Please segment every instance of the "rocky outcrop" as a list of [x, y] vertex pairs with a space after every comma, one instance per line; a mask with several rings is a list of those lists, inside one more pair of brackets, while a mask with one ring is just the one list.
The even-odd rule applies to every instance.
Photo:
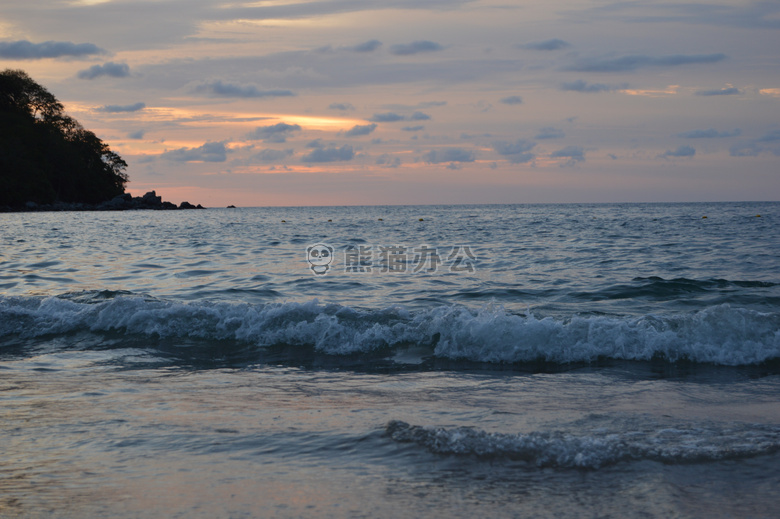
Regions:
[[133, 197], [127, 193], [118, 196], [109, 201], [99, 204], [96, 209], [99, 210], [128, 210], [141, 209], [164, 210], [189, 209], [205, 209], [200, 204], [194, 205], [186, 201], [182, 202], [179, 206], [171, 202], [162, 200], [162, 197], [157, 195], [155, 191], [150, 191], [139, 197]]
[[151, 191], [139, 197], [134, 197], [128, 193], [121, 194], [110, 200], [96, 204], [70, 203], [57, 202], [43, 205], [32, 202], [28, 202], [21, 208], [0, 207], [0, 212], [33, 211], [111, 211], [134, 210], [168, 210], [191, 209], [205, 209], [201, 204], [194, 205], [186, 201], [182, 202], [179, 206], [169, 201], [163, 201], [161, 196], [157, 195], [155, 191]]

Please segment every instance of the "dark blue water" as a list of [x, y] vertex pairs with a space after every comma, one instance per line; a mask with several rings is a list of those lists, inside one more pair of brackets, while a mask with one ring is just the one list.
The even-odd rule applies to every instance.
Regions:
[[494, 516], [773, 517], [780, 494], [780, 235], [780, 203], [721, 203], [717, 204], [665, 204], [256, 208], [191, 212], [33, 213], [0, 215], [0, 425], [4, 456], [0, 470], [0, 516], [391, 517], [403, 516], [466, 517], [476, 512]]

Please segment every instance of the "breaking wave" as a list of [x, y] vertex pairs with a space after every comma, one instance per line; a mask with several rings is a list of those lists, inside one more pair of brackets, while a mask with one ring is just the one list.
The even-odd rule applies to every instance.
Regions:
[[386, 425], [385, 432], [388, 437], [399, 443], [415, 443], [436, 454], [474, 456], [487, 459], [506, 459], [525, 462], [540, 467], [595, 469], [623, 462], [647, 460], [670, 464], [701, 463], [771, 454], [780, 450], [780, 428], [764, 425], [736, 424], [728, 426], [679, 425], [668, 427], [623, 428], [613, 431], [597, 428], [575, 434], [561, 431], [521, 433], [517, 434], [491, 433], [468, 427], [447, 428], [428, 428], [392, 420]]
[[780, 358], [780, 314], [733, 307], [723, 304], [688, 313], [645, 315], [637, 317], [598, 315], [574, 315], [566, 319], [510, 313], [500, 306], [486, 305], [478, 310], [454, 305], [413, 311], [397, 306], [380, 309], [361, 309], [315, 301], [262, 304], [215, 302], [174, 302], [119, 292], [83, 292], [56, 297], [0, 297], [0, 341], [10, 337], [29, 338], [89, 332], [98, 333], [112, 332], [132, 336], [233, 341], [258, 347], [279, 345], [308, 346], [319, 352], [335, 355], [362, 353], [411, 346], [430, 349], [430, 355], [440, 358], [499, 363], [518, 363], [542, 361], [556, 363], [587, 362], [602, 358], [642, 361], [657, 358], [734, 366], [757, 364]]

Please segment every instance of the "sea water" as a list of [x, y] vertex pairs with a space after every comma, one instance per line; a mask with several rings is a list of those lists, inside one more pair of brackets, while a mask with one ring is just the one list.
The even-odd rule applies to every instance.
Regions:
[[0, 517], [552, 517], [778, 517], [780, 483], [780, 203], [715, 203], [711, 204], [640, 204], [248, 208], [196, 211], [0, 213]]

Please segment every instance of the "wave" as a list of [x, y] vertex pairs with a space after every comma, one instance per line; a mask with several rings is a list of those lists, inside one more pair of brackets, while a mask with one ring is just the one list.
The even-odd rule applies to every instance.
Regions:
[[[653, 276], [649, 277], [637, 277], [632, 279], [630, 284], [621, 284], [613, 285], [591, 292], [585, 291], [569, 293], [569, 296], [576, 300], [593, 301], [627, 299], [667, 300], [683, 297], [693, 297], [700, 298], [708, 295], [719, 295], [727, 299], [745, 299], [749, 300], [754, 297], [755, 289], [772, 289], [778, 286], [777, 283], [765, 281], [710, 279], [699, 280], [684, 278], [667, 279]], [[780, 301], [773, 294], [777, 291], [763, 293], [761, 299], [771, 299], [775, 301]], [[753, 289], [747, 292], [740, 291], [740, 289]]]
[[399, 421], [391, 421], [386, 425], [385, 434], [398, 443], [415, 443], [436, 454], [471, 456], [486, 459], [505, 459], [525, 462], [540, 467], [595, 469], [624, 462], [647, 460], [670, 464], [701, 463], [766, 455], [780, 451], [780, 428], [766, 425], [735, 424], [728, 426], [677, 425], [670, 427], [658, 426], [611, 431], [602, 427], [575, 434], [559, 431], [533, 432], [525, 434], [492, 433], [468, 427], [448, 428], [428, 428]]
[[130, 336], [231, 341], [258, 347], [284, 346], [309, 346], [322, 353], [337, 355], [365, 353], [411, 346], [426, 349], [434, 357], [479, 362], [507, 363], [546, 362], [556, 363], [589, 362], [602, 358], [640, 361], [661, 358], [671, 362], [683, 360], [733, 366], [757, 364], [780, 358], [780, 313], [765, 313], [723, 304], [688, 313], [635, 316], [576, 315], [563, 319], [510, 313], [500, 306], [486, 305], [479, 309], [456, 306], [443, 306], [413, 311], [397, 306], [380, 309], [361, 309], [315, 301], [262, 304], [215, 302], [174, 302], [120, 292], [85, 292], [57, 297], [0, 297], [0, 339], [11, 337], [30, 338], [65, 335], [84, 332], [124, 334]]

